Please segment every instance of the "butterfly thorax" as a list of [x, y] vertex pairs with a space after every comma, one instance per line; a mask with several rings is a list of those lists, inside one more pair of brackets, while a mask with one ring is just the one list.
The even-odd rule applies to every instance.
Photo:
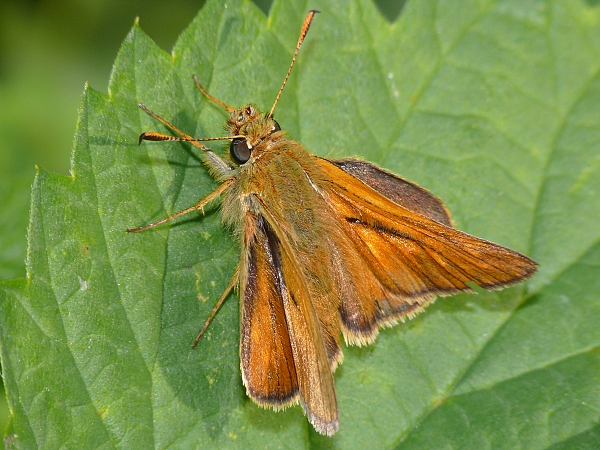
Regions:
[[[232, 225], [234, 229], [239, 230], [246, 214], [250, 212], [259, 215], [265, 206], [284, 211], [291, 207], [296, 208], [301, 204], [314, 204], [315, 191], [307, 181], [307, 176], [315, 171], [310, 156], [301, 144], [287, 138], [274, 119], [265, 114], [261, 114], [254, 106], [249, 105], [233, 111], [225, 126], [231, 136], [240, 136], [233, 139], [230, 148], [231, 159], [240, 166], [235, 171], [235, 181], [223, 198], [223, 217], [226, 223]], [[291, 219], [285, 215], [277, 219], [287, 222]]]

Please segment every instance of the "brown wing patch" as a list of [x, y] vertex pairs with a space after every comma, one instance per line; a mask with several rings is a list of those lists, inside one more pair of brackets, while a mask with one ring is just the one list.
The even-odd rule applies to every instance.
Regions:
[[392, 201], [412, 211], [448, 226], [452, 227], [453, 223], [449, 212], [440, 199], [416, 184], [378, 167], [372, 163], [351, 158], [328, 161], [355, 177]]

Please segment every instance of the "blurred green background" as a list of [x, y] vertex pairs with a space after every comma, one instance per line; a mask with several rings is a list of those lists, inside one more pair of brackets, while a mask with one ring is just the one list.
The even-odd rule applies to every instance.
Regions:
[[[166, 51], [170, 51], [180, 33], [187, 27], [203, 4], [204, 0], [179, 0], [168, 2], [157, 1], [71, 0], [60, 2], [45, 0], [0, 0], [0, 280], [25, 276], [26, 235], [29, 211], [29, 190], [35, 174], [35, 165], [52, 172], [68, 175], [70, 155], [80, 101], [85, 81], [100, 92], [106, 92], [112, 65], [122, 42], [137, 17], [146, 33]], [[406, 0], [377, 0], [376, 4], [389, 21], [395, 21]], [[8, 411], [4, 396], [0, 393], [0, 431], [5, 429]], [[261, 10], [267, 15], [273, 0], [254, 0]]]

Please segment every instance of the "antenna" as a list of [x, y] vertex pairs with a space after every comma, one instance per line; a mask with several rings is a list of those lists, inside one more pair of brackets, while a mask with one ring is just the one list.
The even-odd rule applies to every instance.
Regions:
[[279, 100], [283, 90], [287, 82], [290, 75], [298, 54], [299, 50], [310, 27], [312, 21], [316, 13], [321, 13], [317, 10], [311, 10], [306, 16], [303, 23], [297, 45], [289, 68], [282, 85], [280, 89], [273, 105], [267, 117], [270, 118], [273, 116], [274, 110]]

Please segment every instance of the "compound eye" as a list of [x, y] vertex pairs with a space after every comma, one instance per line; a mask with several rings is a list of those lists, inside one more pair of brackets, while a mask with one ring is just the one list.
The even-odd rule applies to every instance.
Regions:
[[280, 131], [281, 129], [281, 128], [277, 121], [273, 120], [274, 121], [274, 125], [271, 132], [273, 132]]
[[230, 154], [233, 160], [238, 164], [243, 164], [247, 162], [250, 158], [251, 154], [251, 149], [248, 145], [245, 139], [234, 139], [230, 145]]

